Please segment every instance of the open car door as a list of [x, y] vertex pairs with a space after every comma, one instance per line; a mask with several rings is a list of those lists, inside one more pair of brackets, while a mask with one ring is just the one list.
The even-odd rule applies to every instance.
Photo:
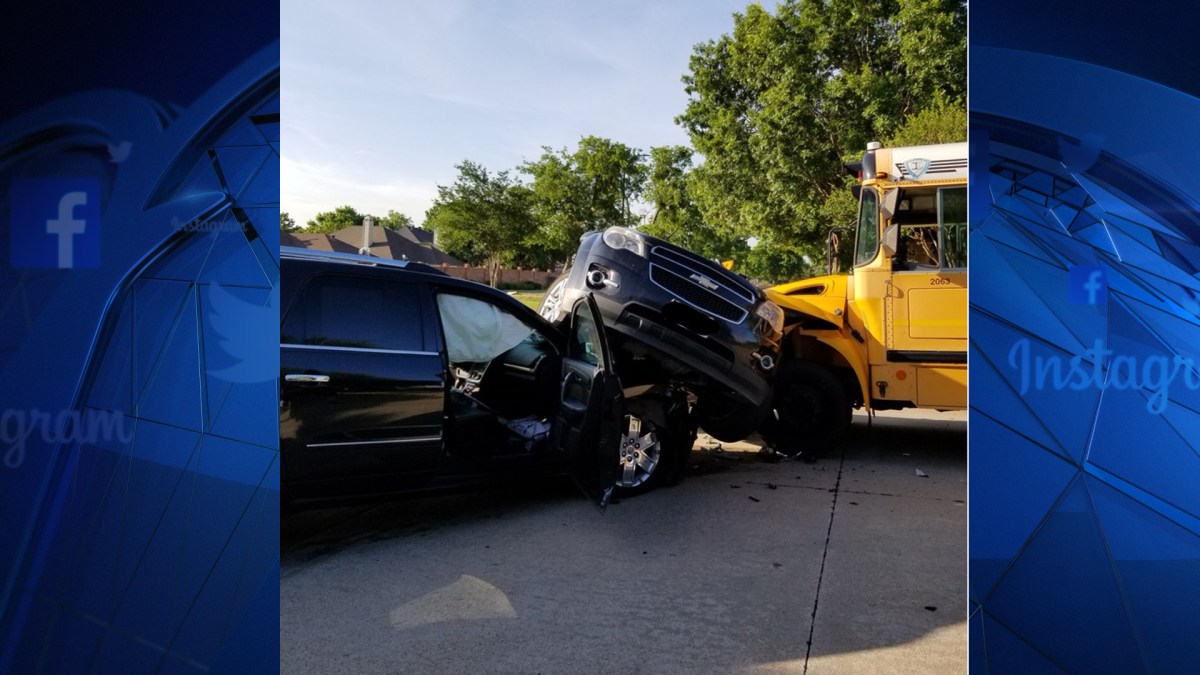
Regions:
[[590, 497], [597, 500], [602, 508], [606, 506], [611, 496], [618, 474], [619, 445], [624, 414], [624, 403], [621, 385], [613, 369], [612, 358], [595, 301], [590, 294], [574, 303], [567, 326], [568, 339], [562, 367], [561, 402], [553, 429], [554, 445], [562, 453], [575, 479]]

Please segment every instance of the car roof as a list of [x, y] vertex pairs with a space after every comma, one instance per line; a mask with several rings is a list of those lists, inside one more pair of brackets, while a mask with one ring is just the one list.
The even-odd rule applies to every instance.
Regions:
[[543, 328], [561, 334], [561, 329], [548, 322], [535, 311], [507, 293], [484, 284], [454, 277], [435, 267], [423, 263], [336, 252], [318, 251], [296, 247], [280, 246], [281, 259], [319, 265], [327, 264], [365, 267], [383, 271], [388, 269], [428, 276], [427, 281], [441, 288], [457, 289], [485, 297], [491, 297], [517, 314]]
[[405, 260], [397, 260], [366, 255], [327, 251], [321, 251], [297, 247], [281, 246], [280, 251], [281, 258], [351, 265], [366, 265], [378, 267], [389, 267], [403, 269], [414, 272], [430, 274], [445, 275], [445, 272], [427, 264]]

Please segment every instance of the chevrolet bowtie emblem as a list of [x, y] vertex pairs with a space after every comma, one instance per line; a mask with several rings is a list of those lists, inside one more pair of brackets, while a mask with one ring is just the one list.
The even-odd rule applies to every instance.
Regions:
[[699, 274], [692, 274], [689, 278], [701, 286], [709, 290], [716, 290], [720, 286], [707, 277]]

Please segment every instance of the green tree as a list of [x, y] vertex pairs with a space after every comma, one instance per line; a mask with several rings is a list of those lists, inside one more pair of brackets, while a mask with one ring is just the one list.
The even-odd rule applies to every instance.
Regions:
[[952, 101], [943, 93], [937, 92], [931, 105], [911, 116], [884, 142], [888, 146], [904, 146], [958, 142], [967, 141], [967, 114], [965, 100]]
[[895, 17], [901, 54], [909, 84], [925, 102], [940, 92], [947, 101], [966, 101], [967, 4], [959, 0], [899, 0], [899, 9]]
[[537, 228], [530, 234], [526, 247], [542, 249], [556, 260], [564, 260], [576, 250], [580, 236], [593, 227], [591, 214], [589, 193], [584, 178], [576, 170], [573, 157], [564, 149], [557, 151], [543, 146], [543, 153], [537, 161], [526, 162], [519, 169], [532, 177], [531, 187]]
[[311, 220], [307, 222], [306, 231], [312, 233], [333, 233], [352, 226], [361, 225], [364, 216], [351, 206], [345, 205], [332, 211], [319, 213]]
[[705, 257], [722, 259], [731, 257], [743, 260], [748, 249], [743, 241], [733, 229], [707, 224], [691, 195], [693, 189], [691, 185], [693, 156], [692, 150], [684, 146], [662, 146], [650, 148], [648, 176], [643, 198], [653, 208], [648, 220], [641, 228], [643, 231], [693, 251]]
[[410, 217], [394, 210], [389, 210], [387, 216], [383, 218], [376, 218], [376, 223], [386, 228], [396, 230], [406, 227], [412, 227], [414, 223]]
[[483, 262], [489, 269], [490, 285], [497, 286], [500, 266], [512, 260], [534, 227], [533, 200], [531, 191], [511, 177], [507, 171], [491, 174], [479, 164], [466, 160], [456, 166], [460, 174], [451, 186], [438, 186], [438, 196], [426, 215], [425, 225], [437, 234], [441, 247], [452, 255], [471, 262]]
[[591, 229], [601, 229], [614, 225], [635, 225], [638, 219], [632, 212], [632, 204], [640, 194], [646, 182], [647, 169], [639, 150], [611, 140], [594, 136], [586, 136], [581, 139], [573, 158], [576, 169], [583, 179], [590, 198]]
[[537, 160], [523, 164], [519, 170], [530, 176], [538, 228], [528, 244], [541, 248], [557, 259], [564, 259], [576, 250], [580, 236], [587, 231], [603, 229], [613, 225], [635, 226], [640, 218], [632, 210], [646, 183], [648, 169], [643, 154], [637, 149], [612, 140], [594, 136], [584, 136], [574, 152], [543, 147], [543, 154]]
[[280, 212], [280, 228], [281, 232], [295, 232], [300, 229], [288, 212]]
[[747, 256], [747, 273], [769, 280], [787, 279], [819, 269], [828, 228], [845, 224], [847, 182], [841, 163], [861, 155], [868, 141], [890, 137], [905, 120], [934, 103], [939, 93], [951, 102], [965, 97], [965, 17], [962, 0], [885, 0], [875, 3], [847, 0], [785, 0], [772, 15], [759, 5], [748, 5], [745, 14], [735, 14], [732, 34], [696, 46], [683, 82], [690, 101], [678, 120], [705, 161], [692, 172], [692, 196], [707, 222], [721, 222], [744, 238], [755, 237], [759, 243]]

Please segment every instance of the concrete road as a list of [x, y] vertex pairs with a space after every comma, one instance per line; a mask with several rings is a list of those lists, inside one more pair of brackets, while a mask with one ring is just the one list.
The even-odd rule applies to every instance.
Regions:
[[849, 443], [838, 456], [811, 465], [796, 461], [773, 462], [752, 444], [717, 445], [702, 435], [686, 480], [679, 486], [625, 499], [601, 513], [565, 481], [374, 506], [303, 512], [285, 518], [282, 531], [281, 632], [282, 672], [291, 673], [966, 673], [967, 522], [966, 413], [880, 413], [868, 430], [866, 416], [856, 414]]

